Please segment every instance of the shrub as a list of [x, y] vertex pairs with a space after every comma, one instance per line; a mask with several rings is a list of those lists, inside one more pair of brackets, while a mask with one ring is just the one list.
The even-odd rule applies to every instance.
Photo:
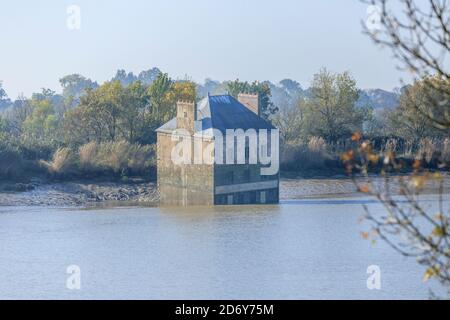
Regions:
[[63, 175], [74, 174], [76, 171], [77, 165], [76, 161], [76, 157], [73, 151], [69, 148], [58, 148], [52, 157], [54, 158], [50, 161], [41, 160], [40, 163], [45, 167], [46, 167], [49, 173], [57, 175]]
[[0, 177], [10, 178], [17, 177], [21, 175], [23, 171], [23, 160], [18, 150], [10, 145], [0, 141]]
[[146, 145], [144, 146], [135, 144], [130, 146], [129, 151], [128, 164], [128, 168], [133, 172], [142, 172], [146, 170], [154, 164], [154, 160], [155, 154], [153, 145]]
[[308, 141], [304, 141], [294, 144], [286, 144], [282, 146], [281, 153], [281, 164], [283, 168], [288, 170], [317, 169], [322, 169], [326, 160], [331, 158], [327, 151], [327, 145], [322, 137], [311, 137]]
[[72, 175], [77, 174], [81, 175], [92, 174], [100, 175], [111, 174], [118, 176], [126, 176], [130, 174], [146, 174], [154, 164], [154, 146], [150, 145], [146, 145], [132, 144], [125, 141], [118, 141], [116, 142], [107, 142], [101, 143], [91, 142], [81, 146], [76, 153], [68, 148], [62, 148], [57, 150], [54, 154], [52, 160], [48, 162], [41, 160], [40, 163], [52, 174], [63, 175], [68, 174]]
[[79, 156], [79, 160], [80, 170], [86, 172], [98, 170], [97, 156], [98, 152], [98, 144], [95, 142], [91, 142], [81, 146], [78, 151]]
[[115, 173], [119, 173], [123, 169], [127, 168], [128, 162], [128, 156], [130, 145], [125, 141], [119, 141], [117, 142], [108, 142], [100, 144], [97, 159], [97, 163], [103, 168], [111, 170]]

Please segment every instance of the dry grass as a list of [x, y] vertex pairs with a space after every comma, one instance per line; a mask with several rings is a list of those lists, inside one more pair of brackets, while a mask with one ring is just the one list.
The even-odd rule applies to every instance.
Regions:
[[97, 169], [96, 164], [97, 151], [98, 147], [96, 142], [91, 142], [89, 143], [84, 145], [79, 148], [78, 152], [80, 169], [84, 171], [88, 171], [93, 169]]
[[427, 161], [426, 162], [430, 163], [437, 150], [437, 141], [433, 139], [429, 138], [424, 138], [420, 140], [418, 150], [416, 155], [416, 159], [424, 159]]
[[109, 142], [101, 144], [98, 151], [98, 155], [97, 160], [99, 165], [107, 169], [109, 169], [117, 173], [124, 169], [128, 169], [129, 147], [130, 149], [131, 145], [125, 141], [120, 141], [116, 142]]
[[41, 165], [42, 165], [47, 169], [49, 173], [58, 175], [73, 174], [76, 170], [76, 156], [70, 148], [59, 148], [55, 152], [51, 161], [40, 160]]
[[125, 141], [118, 141], [116, 142], [109, 142], [101, 143], [91, 142], [82, 146], [75, 152], [68, 148], [62, 148], [57, 150], [53, 156], [52, 162], [42, 161], [39, 162], [52, 174], [62, 175], [69, 174], [103, 174], [107, 173], [120, 174], [141, 174], [146, 172], [154, 163], [154, 147], [147, 145], [131, 144]]
[[295, 144], [286, 144], [282, 147], [281, 152], [281, 162], [282, 166], [292, 169], [300, 169], [319, 168], [324, 166], [325, 160], [330, 158], [327, 149], [327, 145], [324, 139], [320, 137], [312, 137], [308, 140]]

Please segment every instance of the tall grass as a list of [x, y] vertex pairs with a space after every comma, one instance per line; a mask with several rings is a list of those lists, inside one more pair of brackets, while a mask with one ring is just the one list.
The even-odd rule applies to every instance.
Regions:
[[96, 142], [90, 142], [80, 147], [78, 151], [79, 157], [79, 162], [80, 170], [85, 171], [94, 171], [98, 169], [97, 158], [98, 146]]
[[147, 145], [132, 144], [125, 141], [118, 141], [114, 142], [107, 142], [101, 143], [91, 142], [82, 146], [76, 151], [66, 148], [58, 149], [53, 156], [52, 161], [40, 161], [47, 169], [50, 174], [63, 175], [84, 175], [88, 174], [101, 175], [109, 174], [116, 175], [145, 174], [154, 164], [154, 147]]
[[282, 145], [281, 152], [281, 166], [287, 170], [316, 169], [323, 167], [326, 160], [331, 158], [328, 152], [328, 147], [324, 139], [320, 137], [312, 137], [307, 140], [292, 144], [289, 143]]
[[51, 161], [40, 160], [41, 165], [45, 167], [51, 174], [58, 175], [65, 175], [72, 174], [76, 172], [76, 156], [73, 151], [69, 148], [58, 148], [54, 154]]
[[[305, 139], [294, 142], [282, 143], [280, 153], [281, 166], [282, 170], [291, 171], [300, 171], [317, 169], [322, 170], [336, 169], [343, 168], [343, 164], [339, 159], [342, 154], [356, 147], [355, 142], [350, 139], [344, 139], [329, 145], [321, 137], [310, 137], [309, 139]], [[398, 157], [402, 158], [408, 162], [412, 162], [415, 159], [421, 159], [430, 164], [432, 168], [436, 168], [441, 161], [450, 162], [450, 138], [440, 139], [442, 138], [426, 137], [418, 141], [409, 140], [398, 138], [381, 137], [372, 139], [371, 142], [375, 152], [381, 154], [385, 153], [389, 151], [395, 152]]]

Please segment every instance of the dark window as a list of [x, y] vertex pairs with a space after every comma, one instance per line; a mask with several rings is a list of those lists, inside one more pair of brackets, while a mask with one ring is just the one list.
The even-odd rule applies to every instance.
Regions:
[[246, 169], [244, 172], [244, 182], [250, 182], [251, 178], [250, 177], [250, 169]]
[[244, 194], [242, 193], [238, 193], [237, 196], [237, 204], [244, 204]]

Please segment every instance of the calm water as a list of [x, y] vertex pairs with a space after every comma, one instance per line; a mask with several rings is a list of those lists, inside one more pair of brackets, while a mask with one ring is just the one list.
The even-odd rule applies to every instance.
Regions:
[[[192, 208], [188, 210], [151, 208], [128, 208], [85, 210], [7, 207], [0, 207], [0, 298], [79, 299], [93, 298], [184, 299], [324, 299], [332, 298], [381, 299], [429, 298], [428, 286], [421, 282], [423, 269], [412, 260], [402, 257], [381, 242], [374, 246], [359, 236], [364, 227], [357, 220], [363, 212], [362, 203], [367, 203], [372, 210], [381, 210], [375, 202], [361, 198], [285, 201], [277, 207], [221, 207], [205, 209]], [[81, 291], [66, 289], [66, 267], [75, 264], [81, 267]], [[382, 290], [368, 290], [366, 284], [367, 277], [366, 270], [369, 265], [378, 265], [381, 269]]]

